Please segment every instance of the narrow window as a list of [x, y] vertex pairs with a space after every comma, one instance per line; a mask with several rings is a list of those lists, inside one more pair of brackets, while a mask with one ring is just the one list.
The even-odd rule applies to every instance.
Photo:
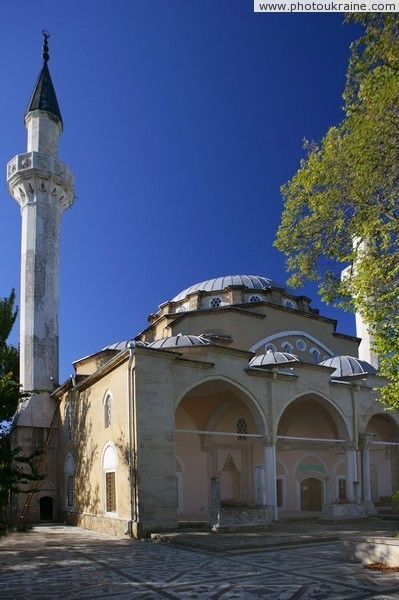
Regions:
[[240, 441], [246, 441], [247, 439], [246, 434], [248, 434], [248, 426], [247, 421], [243, 418], [239, 418], [236, 425], [237, 435], [237, 440]]
[[112, 402], [111, 397], [110, 395], [107, 395], [104, 402], [104, 424], [105, 428], [109, 428], [111, 425], [111, 406]]
[[74, 476], [75, 468], [73, 459], [70, 453], [66, 458], [64, 466], [65, 484], [65, 496], [66, 508], [70, 510], [74, 508], [75, 502], [74, 492], [75, 488], [75, 481]]
[[311, 351], [311, 355], [312, 363], [314, 364], [318, 364], [320, 359], [320, 354], [318, 350], [314, 348]]
[[67, 404], [65, 408], [65, 436], [67, 441], [71, 441], [72, 439], [72, 419], [71, 408], [70, 404]]
[[116, 512], [116, 489], [115, 476], [115, 472], [108, 472], [104, 475], [106, 475], [106, 512]]

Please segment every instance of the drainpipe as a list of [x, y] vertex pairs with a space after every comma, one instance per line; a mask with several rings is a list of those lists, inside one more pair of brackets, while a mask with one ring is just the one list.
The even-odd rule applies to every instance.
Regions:
[[130, 512], [131, 518], [128, 529], [127, 534], [133, 537], [133, 523], [137, 522], [136, 491], [137, 486], [136, 475], [136, 463], [135, 440], [134, 415], [133, 412], [133, 393], [134, 387], [133, 382], [135, 371], [133, 367], [134, 353], [134, 346], [129, 344], [129, 357], [127, 369], [127, 402], [128, 424], [128, 450], [130, 493]]
[[273, 509], [273, 515], [274, 521], [278, 521], [277, 493], [276, 461], [276, 446], [277, 440], [275, 418], [275, 396], [274, 392], [275, 384], [278, 374], [278, 368], [273, 368], [273, 376], [271, 388], [271, 441], [272, 445], [273, 467], [273, 474], [272, 472], [274, 490]]

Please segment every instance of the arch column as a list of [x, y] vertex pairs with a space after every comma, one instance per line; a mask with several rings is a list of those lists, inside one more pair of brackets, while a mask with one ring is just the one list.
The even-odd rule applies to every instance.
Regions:
[[355, 488], [354, 484], [357, 479], [357, 470], [356, 451], [353, 444], [346, 444], [345, 447], [346, 473], [346, 496], [349, 501], [355, 501]]
[[371, 498], [371, 474], [370, 453], [370, 449], [374, 435], [366, 432], [361, 434], [359, 434], [359, 438], [361, 453], [362, 477], [362, 494], [365, 507], [367, 513], [375, 513], [375, 508]]
[[266, 504], [273, 509], [273, 520], [277, 521], [278, 519], [277, 497], [276, 484], [276, 446], [267, 442], [264, 446], [264, 465], [265, 475], [266, 497]]

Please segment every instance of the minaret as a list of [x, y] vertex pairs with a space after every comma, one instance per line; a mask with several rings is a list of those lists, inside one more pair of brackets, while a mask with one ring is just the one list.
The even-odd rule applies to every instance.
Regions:
[[[358, 354], [358, 358], [367, 362], [372, 365], [375, 369], [379, 370], [379, 357], [373, 348], [373, 335], [367, 323], [358, 310], [355, 312], [356, 336], [361, 340], [359, 345]], [[354, 237], [353, 244], [361, 254], [366, 250], [366, 242], [362, 242], [355, 238]], [[351, 277], [353, 269], [356, 269], [356, 262], [355, 267], [351, 265], [347, 267], [342, 271], [341, 276], [342, 279], [349, 278]]]
[[20, 381], [23, 390], [37, 392], [51, 389], [59, 382], [59, 336], [58, 331], [59, 293], [60, 222], [63, 211], [72, 205], [74, 198], [74, 178], [67, 165], [58, 160], [58, 141], [63, 129], [63, 122], [48, 67], [49, 55], [48, 43], [49, 33], [43, 30], [43, 64], [25, 115], [25, 123], [27, 130], [27, 152], [14, 157], [7, 165], [7, 178], [10, 194], [20, 205], [22, 221], [21, 256], [20, 335]]

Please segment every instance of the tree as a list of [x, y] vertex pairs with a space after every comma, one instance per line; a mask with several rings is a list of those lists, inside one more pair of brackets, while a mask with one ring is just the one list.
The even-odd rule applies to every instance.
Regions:
[[12, 499], [12, 495], [21, 493], [28, 494], [37, 490], [37, 482], [44, 479], [45, 476], [40, 474], [38, 468], [38, 459], [42, 454], [42, 450], [38, 450], [28, 455], [21, 455], [21, 449], [17, 448], [11, 449], [9, 442], [9, 435], [0, 438], [0, 536], [5, 535], [12, 526], [13, 518], [11, 507]]
[[17, 347], [6, 344], [16, 319], [18, 311], [15, 307], [15, 291], [11, 290], [10, 296], [0, 299], [0, 423], [11, 420], [18, 405], [19, 395], [18, 379], [19, 375], [19, 352]]
[[[320, 143], [305, 143], [306, 154], [297, 173], [282, 188], [284, 209], [275, 245], [287, 255], [287, 267], [291, 275], [289, 283], [294, 286], [302, 285], [305, 279], [319, 281], [319, 291], [323, 300], [344, 308], [358, 311], [367, 324], [374, 338], [374, 347], [380, 358], [380, 373], [388, 377], [390, 382], [382, 391], [382, 399], [394, 407], [399, 407], [399, 135], [399, 16], [395, 13], [361, 13], [346, 19], [359, 22], [364, 26], [364, 34], [352, 45], [344, 98], [345, 117], [340, 125], [330, 128]], [[338, 268], [347, 265], [346, 276], [341, 278]]]

